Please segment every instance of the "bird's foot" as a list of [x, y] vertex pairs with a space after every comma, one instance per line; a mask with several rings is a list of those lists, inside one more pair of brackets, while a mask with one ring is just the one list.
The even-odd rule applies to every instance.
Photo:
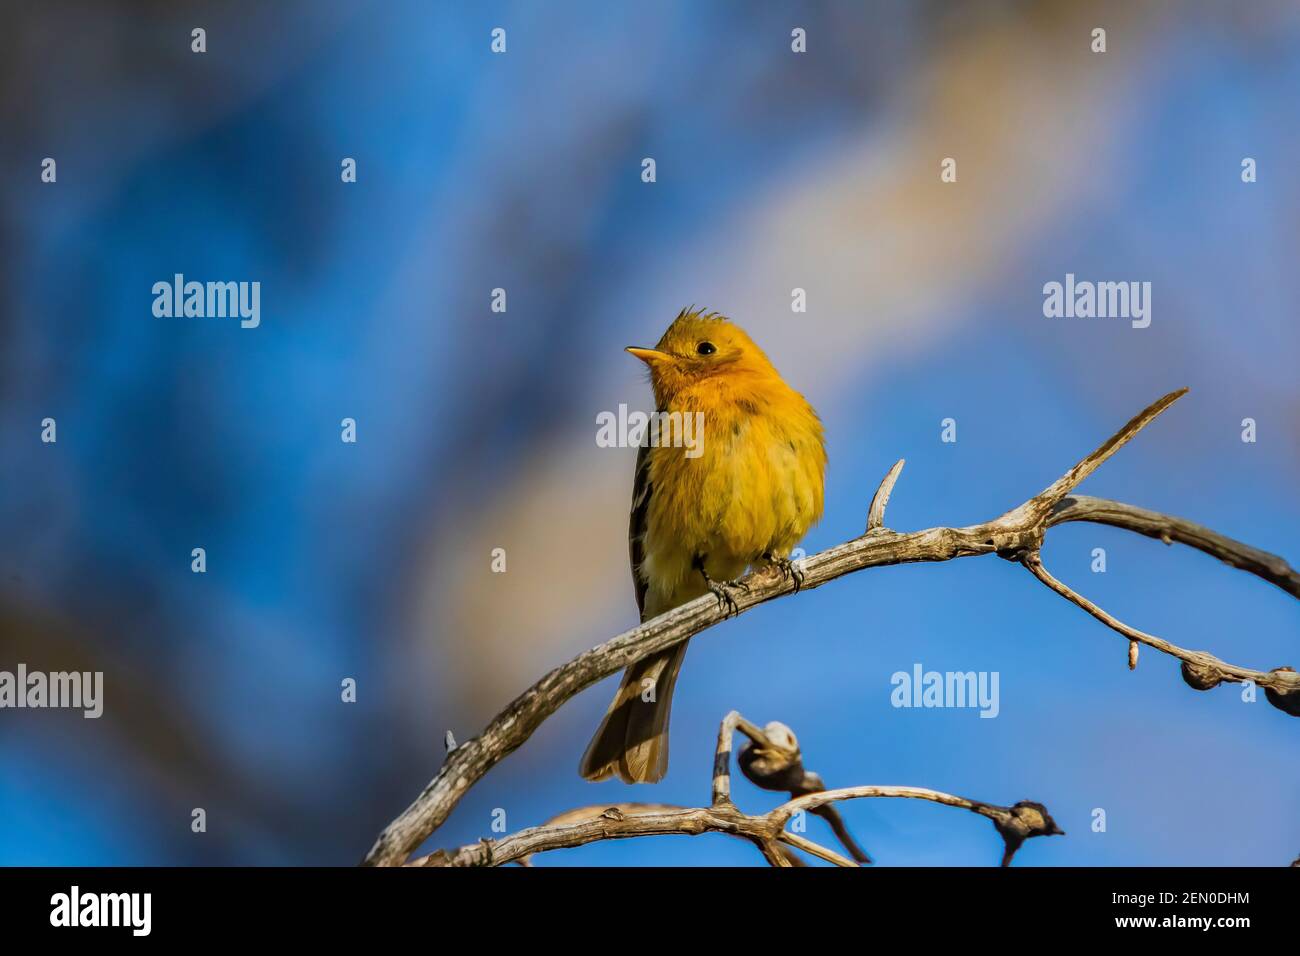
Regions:
[[724, 581], [720, 582], [713, 580], [701, 567], [700, 572], [709, 591], [717, 598], [719, 606], [724, 612], [724, 618], [728, 616], [738, 616], [739, 608], [733, 592], [748, 594], [750, 590], [749, 585], [740, 580]]
[[696, 555], [692, 563], [693, 568], [701, 575], [708, 590], [717, 598], [719, 606], [724, 612], [724, 619], [728, 616], [739, 616], [739, 607], [732, 592], [740, 592], [748, 595], [751, 589], [748, 584], [740, 580], [722, 581], [715, 581], [708, 573], [705, 567], [706, 560], [704, 555]]
[[799, 591], [803, 584], [805, 576], [803, 572], [787, 557], [768, 552], [762, 556], [768, 564], [778, 569], [783, 581], [788, 580], [793, 581], [795, 592]]
[[724, 612], [724, 618], [728, 616], [738, 616], [739, 608], [732, 591], [748, 594], [751, 588], [746, 584], [738, 580], [719, 582], [710, 580], [707, 584], [709, 589], [715, 596]]

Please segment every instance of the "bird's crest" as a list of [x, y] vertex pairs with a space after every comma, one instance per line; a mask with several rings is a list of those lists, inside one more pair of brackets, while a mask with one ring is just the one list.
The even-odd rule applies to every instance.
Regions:
[[685, 321], [712, 321], [725, 322], [729, 321], [728, 317], [714, 311], [707, 311], [692, 304], [691, 306], [682, 309], [674, 321], [676, 322]]

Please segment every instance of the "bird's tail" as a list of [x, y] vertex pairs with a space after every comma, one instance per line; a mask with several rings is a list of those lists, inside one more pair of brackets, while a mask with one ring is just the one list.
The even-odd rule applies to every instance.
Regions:
[[620, 686], [600, 726], [587, 748], [580, 765], [580, 775], [589, 780], [598, 781], [616, 774], [626, 783], [657, 782], [666, 774], [668, 759], [668, 735], [673, 691], [686, 649], [686, 641], [671, 649], [639, 661], [626, 669]]

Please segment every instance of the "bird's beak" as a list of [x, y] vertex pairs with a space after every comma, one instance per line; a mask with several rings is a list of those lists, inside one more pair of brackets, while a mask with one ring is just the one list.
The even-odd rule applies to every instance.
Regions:
[[626, 351], [647, 364], [648, 366], [653, 367], [658, 362], [670, 360], [671, 356], [667, 353], [658, 350], [638, 347], [627, 347]]

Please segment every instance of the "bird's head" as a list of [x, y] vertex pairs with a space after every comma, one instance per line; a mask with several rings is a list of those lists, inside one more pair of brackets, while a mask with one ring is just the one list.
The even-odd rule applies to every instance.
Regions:
[[719, 314], [691, 308], [682, 310], [654, 348], [628, 347], [627, 351], [644, 362], [650, 369], [652, 383], [658, 403], [662, 407], [682, 390], [710, 378], [721, 376], [774, 375], [775, 371], [766, 356], [741, 328]]

